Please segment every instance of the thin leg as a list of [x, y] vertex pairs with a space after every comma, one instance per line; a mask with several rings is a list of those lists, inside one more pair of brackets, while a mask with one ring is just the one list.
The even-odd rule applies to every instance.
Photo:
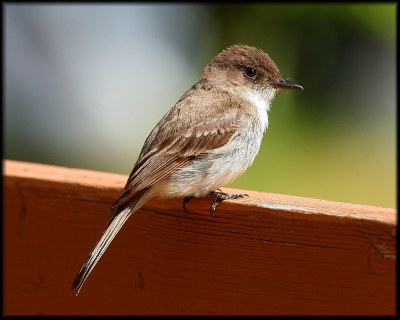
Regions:
[[230, 195], [226, 193], [222, 192], [219, 188], [218, 190], [220, 190], [219, 192], [215, 191], [210, 192], [210, 196], [216, 197], [217, 198], [211, 206], [210, 209], [211, 214], [214, 216], [214, 213], [217, 207], [222, 201], [230, 199], [235, 199], [242, 198], [246, 196], [248, 197], [248, 195], [246, 194], [234, 194]]

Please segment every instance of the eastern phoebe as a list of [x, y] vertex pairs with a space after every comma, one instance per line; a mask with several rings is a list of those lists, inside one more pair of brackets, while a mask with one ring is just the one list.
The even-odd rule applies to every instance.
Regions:
[[278, 68], [268, 55], [259, 49], [243, 45], [235, 45], [228, 48], [213, 58], [203, 71], [200, 80], [190, 88], [158, 123], [147, 138], [136, 163], [119, 198], [110, 209], [110, 217], [107, 228], [73, 281], [72, 288], [77, 288], [77, 295], [84, 282], [124, 223], [136, 211], [150, 198], [185, 198], [185, 202], [192, 197], [215, 196], [216, 200], [210, 209], [212, 213], [218, 204], [225, 199], [235, 199], [244, 195], [229, 195], [216, 191], [242, 174], [252, 163], [258, 153], [263, 135], [268, 125], [268, 112], [275, 94], [281, 89], [302, 89], [301, 86], [282, 78]]

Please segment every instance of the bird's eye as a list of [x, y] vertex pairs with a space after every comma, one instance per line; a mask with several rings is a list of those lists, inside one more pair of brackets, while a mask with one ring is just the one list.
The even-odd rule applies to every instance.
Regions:
[[246, 67], [244, 71], [245, 71], [245, 75], [249, 78], [254, 78], [257, 74], [257, 70], [255, 68], [251, 67]]

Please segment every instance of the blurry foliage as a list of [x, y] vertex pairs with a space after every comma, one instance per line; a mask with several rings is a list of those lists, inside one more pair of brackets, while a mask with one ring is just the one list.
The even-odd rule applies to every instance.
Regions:
[[282, 75], [304, 86], [304, 92], [283, 92], [275, 99], [270, 115], [270, 126], [265, 136], [259, 156], [246, 174], [231, 185], [235, 187], [333, 200], [390, 207], [396, 207], [395, 110], [395, 50], [396, 4], [243, 4], [215, 6], [220, 30], [221, 49], [235, 43], [242, 43], [256, 46], [267, 52], [280, 68]]
[[[253, 5], [222, 5], [217, 8], [221, 32], [221, 49], [234, 43], [242, 43], [251, 44], [261, 48], [269, 54], [281, 69], [283, 76], [297, 77], [297, 81], [307, 85], [304, 92], [300, 97], [307, 106], [309, 101], [320, 107], [311, 109], [305, 107], [295, 110], [301, 115], [309, 112], [317, 117], [330, 116], [329, 109], [332, 105], [329, 91], [335, 89], [334, 80], [340, 77], [340, 72], [348, 66], [341, 65], [348, 62], [347, 56], [354, 51], [385, 50], [395, 50], [395, 5], [385, 4], [355, 4], [351, 5], [337, 4], [306, 5], [289, 4], [283, 5], [261, 4]], [[305, 118], [309, 118], [311, 114], [307, 114]]]
[[[264, 136], [262, 148], [253, 165], [230, 186], [238, 188], [387, 207], [396, 207], [396, 17], [396, 3], [346, 4], [243, 4], [196, 4], [189, 12], [175, 6], [146, 5], [146, 10], [131, 6], [122, 12], [115, 6], [104, 7], [72, 5], [64, 15], [53, 7], [33, 6], [9, 8], [7, 18], [20, 36], [11, 48], [6, 65], [6, 89], [9, 103], [6, 108], [11, 123], [7, 123], [9, 130], [29, 121], [29, 125], [7, 131], [6, 158], [129, 173], [125, 166], [133, 164], [143, 142], [134, 129], [141, 126], [149, 132], [150, 121], [157, 122], [165, 107], [167, 94], [161, 90], [165, 85], [158, 83], [157, 95], [145, 96], [153, 81], [150, 75], [161, 76], [134, 66], [132, 54], [140, 53], [158, 58], [151, 64], [174, 61], [170, 72], [176, 76], [185, 64], [198, 71], [195, 77], [214, 55], [232, 44], [239, 43], [256, 46], [267, 52], [276, 63], [284, 77], [304, 86], [304, 91], [281, 92], [275, 99], [270, 114], [269, 128]], [[147, 107], [153, 100], [150, 110], [135, 109], [137, 90], [129, 90], [139, 84]], [[94, 71], [102, 60], [111, 62], [119, 61], [115, 66]], [[171, 81], [187, 89], [193, 84], [182, 78]], [[77, 46], [65, 53], [65, 35], [72, 37], [68, 43]], [[185, 61], [167, 60], [168, 56], [187, 57]], [[141, 17], [147, 14], [138, 24], [130, 24], [135, 17]], [[104, 29], [95, 30], [96, 38], [91, 38], [93, 25]], [[81, 23], [68, 22], [72, 14]], [[125, 84], [118, 83], [126, 69]], [[86, 66], [80, 74], [79, 62]], [[107, 94], [92, 93], [101, 89]], [[82, 28], [82, 32], [76, 33], [74, 28]], [[93, 143], [94, 136], [102, 144]], [[160, 28], [163, 37], [157, 38]], [[29, 51], [29, 55], [15, 54]], [[163, 48], [159, 53], [153, 48]], [[48, 110], [45, 118], [42, 110]], [[76, 84], [72, 79], [81, 79]], [[105, 83], [113, 84], [110, 89]]]

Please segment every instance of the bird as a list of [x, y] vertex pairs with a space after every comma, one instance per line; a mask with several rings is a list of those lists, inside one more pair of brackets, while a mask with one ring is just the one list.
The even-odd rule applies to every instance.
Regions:
[[302, 86], [283, 78], [278, 68], [269, 55], [258, 48], [237, 43], [217, 54], [205, 67], [198, 82], [193, 85], [161, 119], [146, 139], [136, 162], [119, 197], [109, 210], [110, 216], [105, 230], [74, 279], [71, 289], [76, 289], [78, 294], [87, 278], [121, 228], [131, 215], [144, 205], [151, 198], [167, 199], [172, 198], [184, 198], [183, 206], [190, 198], [211, 196], [217, 198], [210, 208], [211, 214], [223, 200], [241, 198], [244, 194], [229, 195], [219, 189], [237, 178], [252, 164], [260, 148], [262, 138], [268, 126], [268, 111], [277, 92], [284, 89], [303, 89]]

